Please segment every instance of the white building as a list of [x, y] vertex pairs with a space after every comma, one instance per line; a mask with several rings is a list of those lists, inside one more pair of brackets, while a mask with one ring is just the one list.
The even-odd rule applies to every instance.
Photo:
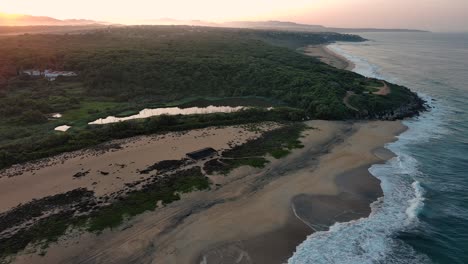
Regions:
[[39, 71], [41, 70], [37, 70], [31, 69], [33, 70], [24, 70], [23, 73], [32, 76], [43, 76], [47, 79], [51, 81], [54, 81], [57, 77], [61, 76], [70, 77], [77, 76], [77, 74], [75, 72], [71, 71], [56, 71], [48, 69], [43, 72]]
[[40, 70], [26, 70], [24, 71], [23, 72], [23, 73], [31, 76], [41, 76], [42, 74]]
[[44, 77], [51, 81], [54, 81], [58, 76], [62, 76], [69, 77], [77, 76], [77, 74], [75, 72], [71, 71], [59, 71], [45, 70], [44, 73]]

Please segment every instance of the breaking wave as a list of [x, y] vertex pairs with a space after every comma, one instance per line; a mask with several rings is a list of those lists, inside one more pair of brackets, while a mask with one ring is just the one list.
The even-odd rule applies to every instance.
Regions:
[[[418, 223], [418, 214], [424, 206], [424, 187], [417, 179], [424, 176], [419, 169], [420, 164], [411, 154], [408, 146], [424, 143], [433, 138], [437, 138], [446, 133], [441, 127], [444, 113], [438, 105], [431, 105], [432, 111], [418, 117], [403, 122], [409, 129], [398, 136], [398, 140], [392, 143], [387, 144], [386, 147], [397, 155], [385, 163], [371, 166], [369, 172], [380, 180], [384, 196], [371, 204], [372, 211], [369, 217], [343, 223], [336, 223], [327, 231], [317, 232], [309, 236], [302, 244], [298, 246], [293, 256], [287, 262], [291, 264], [324, 263], [345, 263], [350, 264], [357, 263], [361, 264], [370, 263], [432, 263], [426, 255], [416, 252], [413, 248], [398, 237], [398, 233], [415, 227]], [[384, 79], [377, 66], [371, 65], [367, 60], [347, 54], [338, 45], [334, 44], [329, 48], [357, 64], [354, 71], [369, 77]], [[428, 103], [433, 103], [430, 97], [421, 95]]]

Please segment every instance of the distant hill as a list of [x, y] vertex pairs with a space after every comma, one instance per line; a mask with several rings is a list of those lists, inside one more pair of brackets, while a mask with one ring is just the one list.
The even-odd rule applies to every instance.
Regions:
[[221, 24], [222, 26], [229, 27], [251, 28], [262, 29], [280, 29], [284, 30], [305, 31], [325, 31], [326, 27], [319, 25], [315, 25], [301, 24], [292, 22], [274, 21], [235, 21], [233, 22], [228, 22]]
[[139, 20], [131, 24], [152, 25], [191, 25], [196, 26], [215, 27], [220, 27], [220, 24], [219, 24], [212, 22], [208, 22], [200, 20], [180, 20], [169, 18], [162, 18], [158, 19], [149, 19]]
[[372, 28], [325, 28], [329, 31], [341, 33], [354, 33], [373, 32], [429, 32], [429, 31], [414, 29], [392, 29]]
[[237, 21], [233, 22], [228, 22], [220, 24], [220, 26], [229, 27], [249, 28], [258, 29], [270, 29], [283, 30], [296, 31], [319, 32], [338, 32], [342, 33], [355, 32], [424, 32], [426, 31], [411, 29], [390, 29], [368, 28], [338, 28], [326, 27], [321, 25], [317, 25], [301, 24], [292, 22], [282, 21]]
[[0, 13], [0, 26], [46, 26], [44, 25], [53, 26], [65, 26], [78, 25], [76, 26], [99, 24], [107, 24], [109, 23], [91, 20], [81, 19], [72, 19], [60, 20], [55, 18], [44, 16], [37, 16], [17, 14], [10, 14]]
[[[302, 24], [293, 22], [283, 21], [237, 21], [217, 23], [199, 20], [180, 20], [169, 18], [163, 18], [159, 19], [142, 19], [132, 24], [151, 25], [187, 25], [213, 27], [245, 28], [256, 29], [280, 30], [291, 31], [316, 32], [338, 32], [342, 33], [357, 32], [425, 32], [421, 30], [405, 29], [389, 29], [367, 28], [334, 28], [317, 25]], [[62, 20], [46, 16], [16, 15], [0, 13], [0, 26], [74, 26], [97, 25], [110, 25], [113, 23], [83, 19], [68, 19]]]
[[162, 19], [155, 19], [138, 21], [138, 24], [154, 25], [191, 25], [196, 26], [219, 27], [242, 28], [277, 30], [294, 31], [315, 32], [337, 32], [341, 33], [358, 32], [425, 32], [427, 31], [412, 29], [390, 29], [368, 28], [337, 28], [327, 27], [320, 25], [316, 25], [302, 24], [293, 22], [285, 21], [234, 21], [221, 23], [217, 23], [198, 20], [180, 20], [168, 18], [164, 18]]

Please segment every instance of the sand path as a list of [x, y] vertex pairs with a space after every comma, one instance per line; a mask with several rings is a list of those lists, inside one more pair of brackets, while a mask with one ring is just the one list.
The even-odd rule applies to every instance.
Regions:
[[382, 81], [383, 86], [379, 88], [379, 90], [375, 92], [373, 92], [373, 94], [378, 95], [382, 95], [384, 96], [390, 94], [391, 90], [387, 83], [384, 81]]
[[358, 109], [352, 106], [349, 102], [350, 97], [354, 95], [355, 93], [352, 91], [347, 91], [347, 92], [344, 98], [343, 99], [343, 103], [349, 108], [355, 111], [359, 111]]

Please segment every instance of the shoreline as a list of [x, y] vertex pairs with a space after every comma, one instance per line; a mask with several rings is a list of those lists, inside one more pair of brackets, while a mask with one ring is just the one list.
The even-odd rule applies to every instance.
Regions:
[[[291, 199], [291, 211], [294, 218], [290, 217], [284, 225], [270, 232], [245, 241], [243, 252], [255, 252], [251, 255], [252, 263], [285, 263], [294, 254], [296, 247], [306, 240], [308, 236], [319, 231], [328, 231], [331, 226], [337, 223], [342, 223], [369, 217], [372, 211], [371, 204], [383, 196], [383, 191], [380, 184], [380, 180], [369, 172], [369, 168], [375, 164], [382, 164], [396, 155], [392, 151], [383, 148], [385, 144], [396, 141], [396, 136], [408, 129], [398, 120], [400, 128], [393, 131], [393, 139], [388, 138], [382, 145], [369, 150], [375, 159], [368, 163], [355, 168], [347, 169], [334, 177], [333, 181], [337, 189], [335, 194], [298, 194]], [[301, 221], [303, 225], [299, 227], [297, 221]], [[333, 149], [342, 147], [342, 145], [337, 145]]]
[[[335, 223], [355, 220], [368, 217], [371, 212], [371, 204], [384, 195], [379, 180], [368, 171], [372, 165], [383, 163], [396, 155], [384, 148], [385, 144], [396, 140], [396, 136], [408, 129], [399, 121], [363, 121], [351, 122], [314, 120], [305, 123], [315, 128], [307, 131], [301, 140], [306, 148], [293, 151], [288, 157], [273, 161], [263, 169], [242, 167], [225, 176], [210, 177], [215, 187], [214, 193], [196, 192], [184, 195], [182, 200], [135, 217], [115, 230], [106, 230], [100, 235], [88, 233], [69, 234], [50, 246], [44, 256], [28, 250], [22, 253], [15, 259], [13, 263], [46, 263], [55, 262], [78, 263], [104, 263], [109, 261], [114, 263], [145, 262], [210, 264], [219, 262], [232, 263], [284, 263], [293, 255], [297, 247], [315, 232], [328, 230]], [[351, 71], [355, 66], [352, 62], [322, 45], [307, 47], [304, 52], [334, 67]], [[256, 137], [256, 133], [246, 133], [239, 139], [234, 131], [227, 134], [238, 143]], [[197, 145], [209, 144], [210, 136], [216, 137], [215, 132], [211, 135], [188, 135], [197, 139]], [[140, 144], [134, 145], [132, 152], [144, 147], [149, 137], [142, 136]], [[166, 143], [152, 147], [177, 146], [179, 139], [169, 139]], [[117, 173], [133, 172], [138, 169], [131, 162], [126, 170], [121, 168]], [[230, 143], [218, 138], [220, 147], [228, 148]], [[84, 185], [93, 187], [95, 179], [90, 179]], [[104, 195], [109, 189], [95, 190]], [[107, 188], [115, 188], [111, 182], [106, 182]], [[177, 150], [177, 158], [186, 151]], [[74, 166], [83, 165], [76, 158]], [[29, 176], [35, 177], [34, 169]], [[46, 191], [54, 193], [55, 189], [51, 189]], [[149, 164], [149, 159], [142, 164]], [[92, 169], [99, 172], [97, 167]], [[5, 204], [4, 209], [10, 206]]]
[[[383, 161], [392, 156], [380, 150], [385, 144], [394, 140], [405, 128], [400, 121], [373, 121], [352, 123], [336, 121], [309, 121], [308, 125], [315, 128], [305, 131], [302, 141], [304, 148], [295, 150], [288, 156], [279, 160], [274, 160], [265, 169], [239, 168], [227, 176], [219, 176], [226, 182], [211, 191], [191, 193], [183, 196], [182, 200], [137, 216], [115, 230], [107, 230], [98, 236], [89, 233], [70, 235], [51, 245], [44, 256], [24, 253], [15, 258], [15, 263], [49, 263], [53, 262], [80, 263], [119, 263], [156, 261], [160, 263], [217, 263], [221, 260], [231, 264], [240, 258], [240, 263], [282, 263], [288, 259], [299, 244], [315, 231], [309, 226], [327, 228], [337, 220], [344, 221], [369, 216], [371, 203], [382, 194], [378, 180], [368, 172], [369, 166]], [[336, 219], [337, 211], [330, 211], [329, 207], [345, 212], [350, 210], [359, 211], [359, 214], [343, 214]], [[305, 219], [310, 225], [303, 224]]]
[[304, 48], [304, 54], [313, 57], [318, 58], [322, 62], [339, 69], [351, 71], [355, 68], [356, 65], [354, 63], [343, 56], [335, 52], [328, 47], [329, 44], [323, 44], [319, 45], [311, 45]]

